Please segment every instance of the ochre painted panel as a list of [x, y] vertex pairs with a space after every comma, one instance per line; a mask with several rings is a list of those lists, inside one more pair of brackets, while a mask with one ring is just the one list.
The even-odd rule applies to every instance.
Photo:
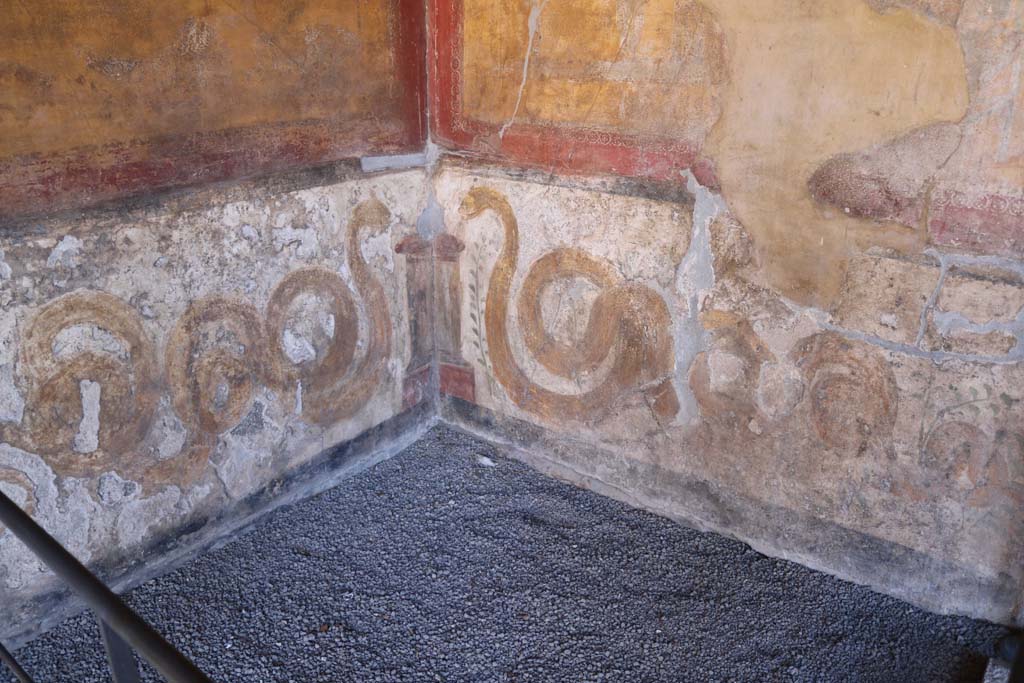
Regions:
[[382, 153], [419, 148], [424, 138], [422, 95], [423, 10], [407, 0], [285, 0], [281, 2], [184, 0], [35, 0], [10, 3], [0, 19], [0, 219], [76, 206], [153, 189], [242, 176], [369, 153]]

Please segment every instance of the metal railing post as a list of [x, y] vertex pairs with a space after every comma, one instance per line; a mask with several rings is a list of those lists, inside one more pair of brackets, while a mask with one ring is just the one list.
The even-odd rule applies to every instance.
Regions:
[[[0, 522], [32, 551], [36, 557], [63, 581], [92, 609], [103, 628], [108, 628], [123, 641], [120, 646], [114, 645], [115, 655], [130, 645], [170, 683], [213, 683], [198, 668], [133, 611], [114, 593], [9, 498], [0, 491]], [[108, 640], [108, 655], [111, 648]]]
[[18, 663], [10, 652], [0, 643], [0, 661], [11, 670], [20, 683], [35, 683]]
[[140, 683], [140, 677], [134, 653], [128, 644], [101, 619], [97, 618], [101, 632], [112, 676], [114, 683]]

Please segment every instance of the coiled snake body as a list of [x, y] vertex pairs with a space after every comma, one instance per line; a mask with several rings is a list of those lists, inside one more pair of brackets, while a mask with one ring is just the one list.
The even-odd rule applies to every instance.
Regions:
[[[609, 373], [599, 385], [581, 394], [562, 394], [543, 388], [530, 380], [516, 362], [506, 327], [512, 281], [516, 271], [519, 252], [519, 232], [515, 215], [507, 199], [493, 188], [479, 187], [468, 192], [459, 209], [466, 220], [493, 210], [504, 228], [504, 243], [490, 278], [484, 316], [488, 347], [494, 374], [517, 406], [539, 415], [590, 422], [600, 417], [620, 395], [640, 390], [659, 421], [671, 420], [680, 408], [671, 379], [675, 364], [669, 310], [661, 297], [646, 286], [624, 282], [612, 266], [574, 248], [559, 248], [538, 259], [527, 274], [518, 301], [518, 319], [525, 347], [542, 366], [557, 376], [573, 379], [598, 369], [611, 352], [615, 354]], [[541, 299], [544, 289], [560, 279], [584, 277], [601, 290], [590, 311], [585, 335], [580, 345], [568, 345], [554, 338], [543, 326]]]
[[[325, 427], [360, 411], [384, 385], [392, 343], [388, 296], [359, 250], [362, 233], [386, 231], [391, 214], [379, 200], [371, 199], [356, 206], [347, 230], [347, 263], [367, 317], [365, 351], [357, 360], [359, 312], [354, 293], [336, 271], [317, 266], [303, 267], [286, 275], [274, 289], [264, 315], [249, 302], [218, 294], [194, 301], [178, 319], [166, 342], [164, 373], [174, 409], [188, 431], [188, 441], [181, 452], [165, 459], [153, 458], [144, 442], [153, 424], [163, 387], [156, 348], [136, 310], [127, 303], [105, 292], [81, 290], [57, 298], [41, 308], [23, 334], [19, 366], [28, 392], [23, 423], [0, 422], [0, 441], [43, 456], [60, 475], [92, 478], [110, 470], [152, 488], [162, 483], [186, 484], [202, 474], [218, 435], [236, 426], [250, 410], [258, 385], [268, 386], [285, 400], [302, 387], [302, 416], [309, 422]], [[303, 294], [322, 298], [335, 320], [334, 333], [326, 349], [315, 358], [297, 365], [286, 356], [281, 342], [291, 305]], [[79, 326], [94, 326], [120, 343], [122, 357], [74, 347], [58, 356], [54, 349], [62, 331]], [[100, 384], [98, 426], [91, 451], [77, 452], [75, 440], [85, 412], [80, 386], [86, 380]]]
[[[262, 320], [254, 306], [219, 294], [194, 302], [176, 326], [167, 345], [166, 367], [175, 410], [190, 431], [191, 460], [204, 461], [219, 434], [235, 426], [250, 409], [258, 383], [274, 389], [282, 397], [293, 396], [300, 385], [302, 390], [301, 413], [308, 422], [324, 426], [355, 415], [381, 388], [391, 347], [391, 326], [387, 294], [362, 256], [359, 241], [364, 230], [380, 232], [388, 227], [391, 212], [378, 200], [372, 199], [356, 205], [347, 232], [347, 256], [352, 279], [363, 300], [367, 319], [366, 351], [353, 367], [358, 340], [358, 308], [349, 285], [333, 270], [313, 265], [291, 272], [280, 281], [272, 293]], [[304, 293], [323, 299], [335, 321], [334, 332], [326, 349], [315, 358], [297, 365], [287, 357], [281, 342], [291, 304]], [[203, 348], [202, 326], [213, 323], [232, 332], [242, 352], [222, 347]], [[227, 387], [227, 397], [217, 400], [219, 386]]]

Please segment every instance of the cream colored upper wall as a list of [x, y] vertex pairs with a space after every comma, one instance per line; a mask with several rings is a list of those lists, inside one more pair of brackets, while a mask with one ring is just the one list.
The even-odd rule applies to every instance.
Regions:
[[1020, 64], [1024, 61], [1024, 8], [1013, 0], [770, 0], [755, 3], [715, 0], [666, 3], [626, 0], [468, 1], [454, 5], [461, 22], [452, 30], [459, 56], [453, 66], [454, 134], [468, 149], [549, 169], [594, 170], [682, 182], [681, 174], [691, 168], [706, 185], [717, 187], [762, 254], [760, 280], [799, 302], [831, 307], [838, 298], [850, 257], [872, 247], [894, 248], [910, 256], [934, 245], [1013, 257], [1024, 254], [1024, 97]]

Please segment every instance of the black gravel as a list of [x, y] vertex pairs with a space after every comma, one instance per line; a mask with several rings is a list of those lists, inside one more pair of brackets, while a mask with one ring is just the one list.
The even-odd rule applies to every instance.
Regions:
[[[218, 682], [467, 681], [667, 681], [851, 681], [908, 682], [981, 681], [986, 658], [1003, 629], [968, 619], [934, 616], [898, 601], [787, 562], [770, 559], [737, 542], [693, 530], [543, 476], [501, 455], [494, 447], [446, 428], [437, 428], [402, 454], [315, 498], [270, 514], [256, 530], [168, 575], [131, 591], [127, 600]], [[21, 649], [18, 656], [38, 681], [106, 682], [97, 631], [90, 619], [81, 615]]]

